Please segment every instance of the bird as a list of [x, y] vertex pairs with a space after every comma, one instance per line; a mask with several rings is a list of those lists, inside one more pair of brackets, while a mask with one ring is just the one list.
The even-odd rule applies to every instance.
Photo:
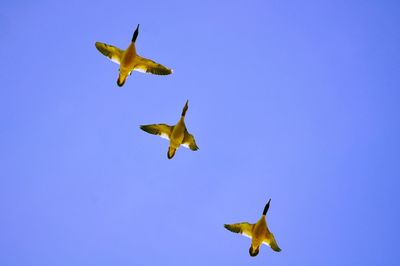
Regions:
[[196, 143], [193, 135], [189, 133], [186, 127], [184, 120], [186, 112], [188, 108], [188, 100], [187, 100], [184, 107], [182, 111], [181, 117], [176, 125], [172, 126], [165, 124], [159, 124], [141, 125], [140, 128], [144, 131], [151, 134], [158, 135], [163, 138], [167, 138], [170, 142], [167, 154], [168, 159], [172, 159], [174, 156], [176, 151], [181, 145], [185, 147], [189, 148], [194, 151], [198, 150], [199, 148]]
[[279, 253], [281, 250], [278, 245], [273, 234], [269, 230], [266, 221], [266, 214], [269, 208], [270, 203], [271, 199], [270, 198], [265, 206], [261, 218], [254, 224], [252, 224], [245, 222], [233, 224], [224, 224], [224, 227], [230, 231], [235, 233], [239, 233], [252, 239], [251, 244], [249, 251], [250, 256], [254, 257], [258, 255], [260, 246], [263, 244], [265, 244], [271, 247], [271, 249]]
[[167, 75], [172, 74], [173, 70], [169, 68], [155, 62], [149, 59], [142, 57], [137, 54], [135, 44], [139, 31], [139, 25], [138, 23], [136, 30], [135, 30], [130, 44], [126, 50], [122, 50], [114, 46], [99, 42], [96, 42], [95, 45], [98, 50], [112, 61], [120, 65], [119, 74], [117, 81], [117, 85], [121, 87], [123, 86], [127, 78], [133, 71], [137, 71], [145, 73], [150, 73], [160, 75]]

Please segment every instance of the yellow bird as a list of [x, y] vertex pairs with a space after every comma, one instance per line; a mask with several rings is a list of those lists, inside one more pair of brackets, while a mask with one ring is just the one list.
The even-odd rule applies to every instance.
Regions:
[[167, 154], [168, 159], [172, 159], [176, 151], [179, 147], [181, 145], [195, 151], [199, 149], [197, 145], [193, 136], [187, 130], [184, 120], [185, 115], [188, 108], [188, 100], [183, 109], [181, 117], [177, 124], [174, 126], [170, 126], [166, 124], [161, 124], [141, 125], [140, 128], [146, 132], [168, 139], [170, 141], [169, 148]]
[[136, 53], [135, 42], [138, 35], [139, 29], [139, 23], [133, 35], [131, 43], [126, 50], [122, 50], [114, 46], [99, 42], [95, 43], [96, 48], [104, 55], [111, 59], [114, 63], [120, 64], [119, 75], [117, 82], [118, 86], [122, 87], [125, 83], [126, 79], [134, 70], [145, 73], [150, 73], [160, 75], [167, 75], [172, 73], [172, 70], [164, 66], [153, 61], [140, 56]]
[[232, 232], [239, 233], [252, 239], [251, 245], [249, 250], [250, 256], [255, 256], [259, 253], [259, 249], [262, 244], [265, 244], [271, 247], [274, 251], [279, 252], [281, 251], [277, 244], [273, 234], [270, 232], [266, 223], [266, 214], [269, 208], [271, 198], [266, 205], [264, 209], [263, 213], [261, 217], [255, 224], [251, 224], [246, 222], [233, 224], [225, 224], [224, 227]]

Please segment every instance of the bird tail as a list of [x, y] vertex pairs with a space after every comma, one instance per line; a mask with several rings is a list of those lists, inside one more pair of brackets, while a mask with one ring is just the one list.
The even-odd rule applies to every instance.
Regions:
[[139, 23], [134, 33], [132, 38], [132, 42], [135, 42], [138, 35], [139, 27], [140, 24]]
[[265, 206], [264, 210], [263, 211], [263, 215], [267, 215], [266, 214], [269, 208], [271, 199], [269, 199], [269, 200]]
[[182, 111], [182, 116], [184, 117], [188, 108], [188, 100], [187, 100], [185, 105]]

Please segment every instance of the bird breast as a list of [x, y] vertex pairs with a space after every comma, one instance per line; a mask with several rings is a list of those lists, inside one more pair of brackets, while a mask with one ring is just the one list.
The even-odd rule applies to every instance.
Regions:
[[172, 145], [173, 143], [173, 146], [179, 147], [182, 142], [184, 138], [184, 134], [185, 126], [183, 123], [184, 122], [179, 121], [177, 125], [174, 128], [172, 134], [171, 132], [171, 137], [170, 139]]
[[130, 70], [133, 69], [135, 63], [136, 51], [134, 44], [132, 43], [125, 51], [122, 57], [121, 64], [121, 68], [126, 68]]

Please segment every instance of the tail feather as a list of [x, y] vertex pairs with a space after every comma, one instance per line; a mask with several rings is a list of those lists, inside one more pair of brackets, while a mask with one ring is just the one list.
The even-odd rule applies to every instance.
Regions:
[[139, 27], [140, 24], [139, 23], [134, 33], [132, 38], [132, 42], [135, 42], [138, 35]]
[[265, 206], [264, 210], [263, 211], [263, 215], [267, 215], [266, 214], [269, 208], [271, 199], [269, 199], [269, 200]]
[[182, 116], [184, 117], [188, 108], [188, 100], [187, 100], [185, 105], [182, 111]]

